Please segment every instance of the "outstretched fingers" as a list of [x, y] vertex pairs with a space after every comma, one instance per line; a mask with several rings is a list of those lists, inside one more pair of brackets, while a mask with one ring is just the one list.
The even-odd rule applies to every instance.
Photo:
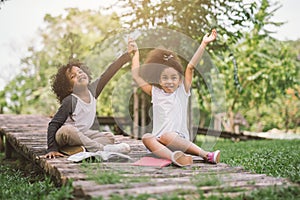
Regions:
[[135, 53], [138, 49], [138, 47], [135, 41], [136, 40], [134, 40], [131, 38], [129, 38], [128, 41], [128, 48], [127, 46], [128, 50], [128, 53]]
[[204, 36], [203, 41], [204, 42], [207, 44], [213, 41], [217, 38], [217, 33], [216, 29], [213, 29], [211, 33], [210, 34], [208, 33]]

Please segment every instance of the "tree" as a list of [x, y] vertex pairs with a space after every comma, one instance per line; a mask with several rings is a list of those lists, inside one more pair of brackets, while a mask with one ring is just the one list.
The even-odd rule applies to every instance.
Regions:
[[[124, 0], [119, 2], [120, 7], [126, 8], [127, 13], [119, 15], [132, 30], [139, 28], [155, 28], [162, 27], [178, 31], [187, 35], [196, 41], [200, 42], [203, 35], [208, 32], [213, 28], [217, 28], [219, 36], [218, 41], [209, 47], [212, 51], [208, 51], [212, 56], [214, 53], [213, 61], [219, 69], [221, 73], [219, 77], [215, 78], [212, 77], [213, 73], [207, 65], [211, 65], [210, 60], [204, 58], [201, 62], [202, 74], [196, 74], [194, 81], [194, 87], [198, 88], [199, 104], [202, 111], [209, 119], [210, 114], [215, 114], [211, 108], [212, 98], [209, 85], [216, 84], [222, 84], [215, 79], [225, 79], [226, 97], [230, 121], [229, 131], [234, 131], [234, 118], [236, 113], [240, 111], [245, 111], [242, 106], [256, 105], [258, 110], [261, 105], [268, 104], [276, 95], [280, 95], [288, 87], [295, 82], [293, 77], [293, 83], [282, 86], [283, 81], [295, 76], [293, 69], [293, 55], [289, 52], [288, 47], [283, 46], [269, 36], [268, 26], [279, 26], [283, 23], [272, 21], [272, 16], [281, 6], [276, 2], [272, 4], [270, 0], [242, 1], [236, 0], [222, 1], [224, 0], [202, 1], [181, 1], [177, 0], [163, 1], [156, 1], [152, 0], [142, 1]], [[269, 52], [274, 44], [282, 48], [281, 57], [287, 56], [284, 62], [289, 62], [288, 67], [289, 73], [284, 75], [285, 79], [280, 76], [286, 72], [282, 67], [278, 70], [276, 64], [274, 65], [273, 61], [277, 62], [279, 59], [276, 51]], [[234, 72], [233, 60], [234, 56], [239, 67], [239, 78]], [[241, 94], [236, 88], [242, 86], [243, 90]], [[205, 77], [207, 73], [210, 78]], [[267, 70], [270, 65], [271, 70]], [[270, 85], [268, 81], [273, 81]]]
[[[68, 9], [65, 14], [55, 17], [47, 14], [44, 19], [47, 25], [40, 29], [41, 44], [29, 47], [30, 55], [22, 60], [23, 68], [22, 74], [14, 79], [6, 89], [6, 93], [1, 92], [0, 96], [7, 101], [0, 101], [1, 111], [8, 109], [12, 112], [27, 113], [54, 113], [57, 107], [56, 101], [50, 90], [50, 78], [60, 63], [66, 63], [69, 59], [74, 58], [85, 61], [97, 75], [102, 71], [115, 59], [118, 52], [125, 49], [123, 32], [133, 32], [137, 29], [144, 30], [154, 28], [151, 39], [147, 41], [146, 36], [138, 38], [138, 42], [143, 42], [157, 43], [168, 42], [183, 48], [181, 53], [182, 59], [187, 50], [192, 50], [191, 46], [186, 47], [189, 43], [181, 38], [161, 38], [159, 27], [169, 31], [163, 35], [173, 34], [172, 30], [184, 34], [197, 43], [201, 41], [202, 36], [212, 28], [217, 28], [219, 33], [219, 40], [210, 46], [206, 55], [200, 63], [201, 74], [195, 74], [193, 85], [199, 93], [199, 106], [208, 119], [212, 112], [211, 104], [213, 98], [218, 99], [217, 95], [213, 97], [209, 85], [222, 83], [217, 80], [225, 80], [225, 87], [227, 108], [224, 112], [228, 112], [230, 120], [239, 112], [246, 116], [248, 121], [255, 126], [265, 119], [268, 124], [262, 124], [258, 130], [262, 130], [275, 125], [267, 117], [271, 115], [271, 111], [285, 109], [285, 116], [279, 114], [280, 122], [289, 127], [297, 124], [298, 115], [291, 112], [292, 108], [283, 103], [288, 99], [295, 101], [299, 87], [299, 64], [297, 57], [299, 50], [295, 52], [289, 43], [280, 42], [270, 37], [266, 27], [270, 25], [278, 26], [282, 23], [274, 23], [271, 18], [279, 7], [277, 3], [271, 4], [269, 0], [241, 1], [237, 0], [187, 1], [172, 0], [168, 1], [160, 1], [148, 0], [136, 2], [132, 0], [117, 1], [116, 6], [123, 8], [125, 12], [104, 16], [99, 12], [87, 10]], [[97, 114], [111, 115], [110, 96], [115, 85], [119, 83], [117, 79], [127, 70], [126, 67], [119, 72], [104, 90], [100, 97], [101, 107]], [[216, 65], [221, 75], [215, 79], [214, 73], [208, 65]], [[233, 130], [234, 122], [230, 121], [230, 130]], [[292, 44], [299, 48], [299, 43]], [[130, 85], [130, 77], [127, 84]], [[207, 125], [207, 121], [202, 123]]]
[[[219, 57], [215, 57], [220, 66], [221, 72], [229, 79], [226, 83], [226, 94], [228, 106], [228, 118], [230, 121], [230, 131], [233, 131], [234, 124], [233, 119], [234, 114], [242, 111], [248, 118], [251, 124], [256, 124], [256, 131], [260, 131], [265, 130], [262, 119], [269, 115], [275, 114], [265, 110], [264, 106], [271, 107], [280, 99], [286, 98], [286, 89], [293, 88], [299, 86], [299, 80], [297, 76], [299, 73], [299, 62], [297, 62], [297, 54], [288, 43], [276, 40], [268, 35], [264, 29], [265, 25], [270, 23], [269, 20], [274, 11], [268, 13], [269, 4], [267, 0], [263, 0], [260, 8], [255, 16], [255, 23], [253, 28], [249, 33], [245, 33], [244, 39], [230, 47], [231, 51], [225, 52]], [[239, 80], [235, 80], [233, 72], [235, 67], [232, 61], [232, 55], [234, 55], [239, 69]], [[234, 87], [234, 81], [240, 81], [240, 90]], [[287, 117], [282, 114], [281, 119]], [[269, 124], [275, 125], [270, 120]]]
[[[242, 112], [252, 124], [261, 124], [261, 126], [257, 127], [256, 131], [261, 131], [266, 129], [262, 126], [262, 121], [267, 115], [274, 116], [274, 112], [279, 112], [280, 109], [272, 109], [273, 104], [275, 104], [280, 99], [287, 99], [286, 90], [290, 88], [296, 88], [299, 84], [299, 79], [296, 77], [299, 72], [299, 63], [296, 59], [297, 55], [293, 51], [287, 44], [267, 37], [254, 44], [252, 39], [248, 38], [243, 42], [235, 46], [234, 50], [239, 69], [239, 78], [242, 90], [238, 90], [234, 85], [233, 63], [228, 54], [223, 57], [218, 59], [221, 71], [228, 80], [226, 83], [226, 96], [228, 109], [228, 113], [233, 113]], [[267, 111], [263, 108], [266, 106], [271, 109]], [[269, 124], [275, 125], [270, 119]], [[233, 129], [233, 122], [231, 122], [231, 129]], [[281, 119], [286, 116], [281, 115]], [[279, 106], [284, 106], [284, 103]]]
[[105, 59], [103, 59], [103, 55], [99, 55], [99, 49], [98, 44], [102, 42], [109, 34], [120, 27], [120, 24], [117, 17], [113, 14], [107, 16], [100, 13], [100, 11], [93, 11], [89, 10], [81, 11], [74, 8], [66, 10], [65, 14], [54, 17], [48, 14], [44, 17], [45, 27], [40, 28], [39, 33], [41, 41], [38, 45], [34, 44], [28, 48], [29, 55], [21, 60], [23, 68], [22, 73], [10, 82], [5, 89], [6, 102], [1, 103], [1, 106], [5, 106], [10, 112], [19, 113], [29, 113], [54, 114], [58, 105], [56, 100], [51, 90], [51, 76], [56, 73], [57, 65], [66, 64], [72, 58], [78, 59], [86, 63], [91, 68], [92, 72], [98, 76], [116, 57], [114, 51], [119, 51], [110, 46], [104, 51]]
[[[245, 30], [247, 31], [255, 25], [260, 24], [260, 26], [264, 26], [255, 15], [257, 11], [262, 5], [267, 3], [268, 5], [267, 9], [274, 9], [274, 13], [279, 7], [277, 2], [271, 5], [270, 6], [270, 1], [260, 0], [251, 1], [229, 0], [226, 1], [222, 0], [189, 0], [183, 1], [177, 0], [163, 1], [147, 0], [141, 1], [127, 0], [118, 1], [117, 6], [127, 10], [118, 14], [125, 23], [124, 27], [133, 30], [139, 28], [154, 28], [161, 27], [171, 29], [183, 33], [199, 42], [201, 41], [203, 35], [209, 32], [213, 28], [217, 28], [219, 36], [223, 36], [224, 40], [219, 39], [220, 43], [211, 47], [218, 48], [220, 52], [224, 50], [219, 47], [226, 47], [224, 43], [226, 38], [226, 43], [231, 44], [236, 42], [243, 37]], [[281, 25], [282, 23], [269, 22], [269, 24], [277, 26]], [[271, 15], [265, 16], [270, 17]]]

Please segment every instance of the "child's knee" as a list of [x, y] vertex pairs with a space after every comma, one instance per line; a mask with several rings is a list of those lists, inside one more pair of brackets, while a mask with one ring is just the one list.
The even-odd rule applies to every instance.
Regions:
[[56, 133], [55, 137], [56, 141], [65, 140], [65, 138], [66, 138], [68, 134], [71, 130], [72, 129], [71, 126], [67, 125], [66, 126], [62, 126], [61, 129], [60, 127]]
[[148, 141], [151, 140], [156, 139], [154, 135], [150, 133], [147, 133], [142, 136], [142, 141], [143, 143]]
[[155, 137], [153, 134], [149, 133], [145, 133], [142, 137], [142, 139], [152, 138]]
[[175, 139], [173, 138], [177, 136], [178, 135], [174, 132], [166, 132], [161, 135], [159, 140], [162, 141], [169, 141], [173, 139]]
[[69, 143], [70, 140], [73, 139], [77, 138], [78, 136], [73, 135], [78, 132], [78, 128], [77, 130], [74, 126], [70, 125], [64, 125], [66, 126], [62, 126], [57, 132], [55, 136], [55, 138], [56, 142], [60, 145], [58, 146], [63, 146]]
[[77, 131], [77, 130], [74, 126], [70, 125], [65, 125], [60, 128], [58, 130], [56, 134], [57, 135], [63, 135], [73, 133]]

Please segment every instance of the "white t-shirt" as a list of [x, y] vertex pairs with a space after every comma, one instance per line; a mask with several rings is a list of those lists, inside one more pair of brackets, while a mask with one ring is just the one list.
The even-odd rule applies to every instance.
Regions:
[[94, 122], [94, 121], [96, 114], [96, 100], [94, 96], [92, 95], [90, 91], [89, 90], [90, 98], [90, 103], [87, 103], [80, 99], [79, 97], [72, 93], [71, 95], [72, 95], [77, 98], [77, 101], [75, 109], [71, 116], [72, 120], [67, 120], [66, 123], [67, 124], [71, 122], [71, 124], [75, 125], [81, 132], [85, 132], [91, 128]]
[[153, 129], [152, 133], [156, 135], [156, 137], [160, 137], [162, 133], [169, 132], [177, 132], [184, 135], [185, 139], [189, 140], [189, 134], [187, 126], [187, 114], [188, 100], [190, 93], [185, 91], [184, 84], [180, 84], [178, 88], [172, 93], [166, 93], [161, 89], [154, 86], [152, 88], [152, 93], [153, 115]]

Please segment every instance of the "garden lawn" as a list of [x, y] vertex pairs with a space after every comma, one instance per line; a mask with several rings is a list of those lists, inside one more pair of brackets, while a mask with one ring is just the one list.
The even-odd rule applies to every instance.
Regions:
[[[240, 142], [233, 142], [230, 140], [219, 139], [213, 149], [221, 149], [221, 162], [226, 163], [232, 166], [242, 166], [246, 169], [255, 173], [260, 173], [275, 177], [282, 177], [287, 178], [296, 183], [300, 184], [300, 152], [299, 148], [300, 144], [300, 140], [268, 140]], [[1, 152], [0, 157], [0, 199], [72, 199], [72, 188], [68, 185], [61, 188], [57, 188], [51, 183], [50, 179], [43, 176], [40, 179], [32, 178], [34, 174], [29, 173], [20, 169], [19, 165], [15, 162], [11, 163], [2, 160], [3, 155]], [[240, 196], [233, 198], [239, 200], [259, 200], [263, 199], [282, 200], [288, 199], [291, 200], [296, 200], [300, 199], [300, 187], [280, 187], [268, 188], [255, 191], [250, 194]], [[142, 194], [136, 197], [130, 196], [122, 196], [116, 195], [111, 198], [113, 200], [122, 200], [126, 199], [137, 200], [148, 200], [150, 197], [158, 200], [182, 200], [185, 198], [178, 194], [156, 195]], [[232, 199], [227, 197], [213, 196], [205, 198], [201, 194], [199, 199], [207, 199], [211, 200], [216, 199]], [[114, 179], [122, 174], [113, 174]], [[198, 145], [201, 146], [201, 140], [199, 140]], [[104, 181], [103, 176], [100, 181]], [[107, 176], [112, 174], [106, 174]]]
[[34, 166], [31, 165], [31, 163], [27, 162], [22, 158], [3, 160], [4, 154], [0, 152], [0, 199], [10, 200], [16, 200], [47, 199], [51, 200], [64, 199], [72, 199], [72, 186], [68, 185], [58, 188], [54, 186], [49, 177], [45, 177], [40, 171], [34, 170]]
[[282, 177], [287, 178], [296, 183], [300, 183], [300, 140], [257, 140], [237, 142], [233, 142], [230, 140], [219, 139], [214, 149], [221, 149], [221, 161], [232, 166], [243, 166], [247, 170], [260, 174], [264, 174], [275, 177]]

